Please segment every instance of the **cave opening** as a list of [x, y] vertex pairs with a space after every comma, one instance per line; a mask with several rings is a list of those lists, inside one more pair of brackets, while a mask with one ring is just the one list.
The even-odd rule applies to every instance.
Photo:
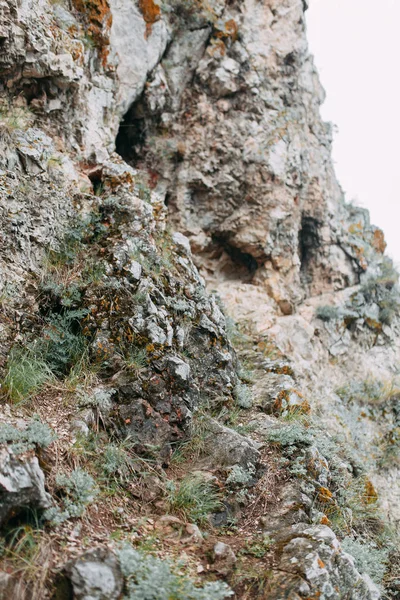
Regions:
[[116, 140], [116, 151], [126, 162], [132, 166], [136, 165], [137, 161], [143, 157], [143, 150], [146, 143], [147, 131], [147, 125], [146, 120], [141, 99], [132, 105], [125, 114], [120, 124]]
[[305, 272], [315, 251], [321, 244], [319, 231], [320, 227], [320, 223], [316, 218], [309, 216], [305, 216], [303, 215], [301, 223], [301, 228], [299, 232], [299, 254], [301, 265], [301, 270]]
[[212, 238], [214, 244], [224, 251], [229, 258], [229, 264], [225, 265], [223, 269], [225, 276], [229, 279], [240, 279], [245, 282], [250, 282], [253, 278], [259, 266], [257, 260], [249, 253], [244, 252], [239, 248], [231, 244], [228, 239], [223, 236], [213, 235]]

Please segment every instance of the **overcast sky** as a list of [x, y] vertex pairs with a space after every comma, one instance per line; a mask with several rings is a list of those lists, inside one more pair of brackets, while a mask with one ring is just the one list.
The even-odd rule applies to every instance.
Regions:
[[358, 204], [370, 209], [372, 222], [383, 229], [388, 243], [388, 253], [400, 264], [400, 104], [400, 0], [315, 0], [309, 0], [310, 6], [307, 15], [309, 45], [319, 71], [322, 83], [327, 93], [327, 98], [321, 112], [324, 119], [335, 123], [338, 128], [335, 138], [333, 153], [337, 175], [348, 200], [356, 199]]

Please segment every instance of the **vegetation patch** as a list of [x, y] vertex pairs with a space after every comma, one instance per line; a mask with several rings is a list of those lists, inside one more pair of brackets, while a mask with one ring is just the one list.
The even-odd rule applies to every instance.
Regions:
[[380, 584], [382, 581], [387, 567], [388, 555], [388, 550], [384, 549], [379, 549], [375, 544], [362, 542], [357, 539], [349, 537], [345, 537], [341, 543], [343, 550], [353, 556], [355, 560], [355, 564], [360, 573], [367, 573], [375, 583]]
[[217, 582], [208, 582], [202, 587], [198, 586], [189, 578], [182, 573], [182, 564], [177, 564], [142, 553], [125, 544], [119, 551], [118, 555], [122, 571], [127, 583], [127, 600], [138, 600], [139, 598], [157, 600], [221, 600], [230, 597], [234, 594], [225, 583]]
[[34, 418], [27, 423], [26, 427], [19, 429], [7, 423], [0, 423], [0, 444], [9, 444], [14, 453], [19, 454], [37, 448], [35, 447], [46, 448], [57, 438], [54, 433], [47, 424], [41, 422], [40, 420]]
[[208, 481], [200, 474], [198, 475], [189, 475], [178, 483], [170, 480], [167, 484], [167, 501], [170, 512], [175, 512], [181, 515], [187, 520], [192, 522], [201, 523], [207, 522], [209, 515], [221, 509], [223, 505], [220, 491], [214, 481]]
[[98, 493], [98, 489], [94, 480], [85, 470], [78, 468], [73, 470], [70, 474], [60, 474], [56, 476], [56, 485], [61, 498], [60, 503], [62, 508], [56, 507], [51, 507], [44, 512], [44, 518], [55, 525], [59, 525], [68, 519], [79, 517], [83, 515], [88, 504], [92, 502]]

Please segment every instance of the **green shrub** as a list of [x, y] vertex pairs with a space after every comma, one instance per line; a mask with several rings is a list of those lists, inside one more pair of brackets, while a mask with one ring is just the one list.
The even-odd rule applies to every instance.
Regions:
[[208, 516], [212, 513], [221, 509], [222, 505], [219, 490], [213, 482], [207, 481], [200, 475], [193, 476], [189, 475], [177, 484], [171, 481], [167, 483], [169, 510], [180, 513], [188, 520], [201, 523], [206, 521]]
[[45, 424], [39, 420], [34, 418], [27, 425], [24, 429], [18, 429], [7, 423], [0, 423], [0, 444], [11, 444], [12, 451], [17, 454], [31, 450], [36, 447], [47, 448], [56, 438], [54, 432]]
[[237, 405], [242, 408], [246, 409], [251, 408], [252, 404], [252, 395], [250, 390], [245, 384], [239, 383], [234, 387], [233, 395]]
[[17, 403], [27, 399], [38, 392], [43, 385], [53, 379], [53, 373], [46, 361], [36, 355], [32, 350], [17, 348], [12, 351], [8, 360], [4, 379], [1, 386], [12, 403]]
[[346, 537], [341, 543], [343, 550], [352, 556], [355, 560], [356, 567], [361, 574], [366, 573], [370, 576], [372, 580], [378, 584], [382, 581], [387, 566], [388, 554], [388, 550], [382, 549], [378, 549], [373, 543], [362, 543], [359, 541], [350, 537]]
[[54, 314], [48, 318], [47, 325], [44, 330], [42, 339], [38, 341], [37, 350], [42, 355], [44, 360], [55, 375], [60, 376], [67, 374], [70, 368], [81, 359], [85, 352], [87, 347], [87, 341], [82, 334], [80, 322], [87, 313], [87, 310], [76, 310], [72, 311], [66, 311], [60, 314]]
[[56, 525], [60, 524], [70, 518], [81, 517], [84, 513], [87, 505], [91, 503], [97, 495], [98, 491], [94, 480], [87, 472], [79, 468], [72, 471], [71, 475], [61, 474], [56, 477], [56, 484], [63, 495], [62, 502], [62, 510], [57, 507], [52, 507], [44, 512], [44, 518]]
[[309, 446], [313, 444], [314, 438], [312, 431], [308, 429], [302, 424], [298, 422], [296, 422], [271, 430], [267, 435], [267, 441], [278, 445], [282, 447], [303, 446]]
[[332, 320], [339, 319], [343, 316], [340, 307], [329, 305], [322, 305], [317, 307], [315, 313], [316, 317], [325, 322]]
[[222, 600], [234, 594], [225, 583], [217, 582], [210, 582], [201, 587], [197, 587], [194, 582], [178, 570], [181, 565], [175, 565], [169, 561], [160, 559], [150, 555], [146, 555], [134, 549], [130, 545], [125, 545], [119, 550], [118, 555], [122, 572], [127, 581], [127, 600]]
[[251, 482], [254, 476], [255, 472], [255, 467], [250, 463], [247, 469], [245, 469], [239, 465], [235, 465], [232, 467], [226, 480], [226, 485], [237, 486], [245, 486]]
[[103, 474], [103, 478], [109, 481], [111, 479], [120, 483], [132, 478], [135, 474], [134, 461], [129, 452], [129, 447], [127, 443], [123, 443], [118, 445], [113, 443], [108, 443], [105, 447], [104, 451], [101, 457], [98, 461], [98, 470]]

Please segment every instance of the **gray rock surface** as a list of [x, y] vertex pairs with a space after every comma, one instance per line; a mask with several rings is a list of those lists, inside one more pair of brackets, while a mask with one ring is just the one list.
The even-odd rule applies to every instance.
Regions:
[[5, 447], [0, 447], [0, 526], [4, 525], [10, 517], [15, 516], [23, 509], [43, 510], [50, 507], [52, 504], [51, 496], [45, 491], [45, 484], [44, 475], [39, 465], [37, 457], [32, 455], [24, 456], [15, 456], [9, 448]]
[[77, 600], [117, 600], [120, 598], [123, 586], [123, 578], [116, 557], [109, 551], [105, 549], [94, 549], [81, 556], [75, 561], [65, 567], [64, 573], [72, 588], [73, 598]]
[[229, 467], [235, 465], [239, 465], [245, 469], [251, 466], [256, 466], [260, 456], [259, 449], [259, 444], [249, 437], [244, 436], [229, 428], [222, 425], [215, 420], [209, 419], [207, 423], [206, 452], [208, 461], [217, 466]]
[[382, 597], [379, 588], [367, 577], [361, 576], [354, 566], [354, 560], [347, 554], [341, 551], [339, 543], [333, 532], [326, 526], [308, 527], [302, 524], [280, 531], [276, 537], [282, 545], [282, 552], [278, 568], [282, 572], [276, 576], [274, 592], [266, 598], [276, 598], [277, 589], [281, 589], [286, 598], [313, 597], [317, 594], [319, 598], [325, 600], [332, 599], [339, 600], [346, 596], [354, 600], [377, 600]]
[[[152, 452], [165, 467], [169, 463], [173, 446], [189, 436], [191, 418], [206, 406], [228, 419], [238, 381], [237, 361], [224, 315], [205, 284], [218, 292], [231, 313], [252, 336], [250, 359], [258, 353], [253, 412], [254, 439], [207, 417], [205, 463], [217, 473], [237, 465], [262, 477], [271, 454], [277, 451], [291, 478], [283, 483], [276, 506], [261, 517], [263, 530], [274, 536], [279, 549], [270, 597], [375, 600], [380, 592], [341, 549], [333, 532], [319, 523], [328, 517], [313, 505], [319, 487], [329, 489], [336, 477], [347, 490], [359, 469], [356, 458], [329, 456], [333, 435], [343, 433], [355, 454], [362, 457], [380, 491], [381, 504], [395, 527], [400, 523], [397, 463], [390, 463], [384, 449], [394, 450], [398, 428], [397, 396], [386, 392], [375, 400], [337, 391], [350, 383], [380, 378], [385, 389], [396, 390], [399, 360], [398, 288], [382, 233], [371, 224], [366, 210], [347, 205], [334, 173], [331, 157], [331, 128], [320, 120], [319, 108], [324, 96], [306, 43], [305, 0], [235, 0], [101, 1], [0, 0], [0, 371], [3, 378], [10, 349], [40, 337], [45, 319], [66, 309], [86, 315], [72, 323], [87, 339], [87, 353], [99, 379], [81, 407], [71, 416], [72, 428], [87, 435], [102, 426], [114, 439], [128, 439], [137, 453]], [[46, 508], [51, 504], [37, 459], [30, 455], [18, 457], [1, 448], [0, 524], [25, 507]], [[107, 551], [92, 551], [66, 567], [76, 599], [119, 598], [123, 584], [114, 557]], [[80, 260], [62, 281], [43, 288], [50, 253], [62, 251], [66, 232], [77, 234], [76, 226], [84, 229]], [[271, 429], [279, 434], [296, 411], [302, 412], [302, 440], [267, 448]], [[326, 431], [326, 448], [321, 450], [310, 431], [314, 417]], [[89, 283], [80, 277], [91, 259], [102, 273]], [[158, 484], [147, 490], [149, 503], [159, 496]], [[73, 279], [75, 297], [63, 285]], [[324, 304], [336, 310], [318, 311]]]

